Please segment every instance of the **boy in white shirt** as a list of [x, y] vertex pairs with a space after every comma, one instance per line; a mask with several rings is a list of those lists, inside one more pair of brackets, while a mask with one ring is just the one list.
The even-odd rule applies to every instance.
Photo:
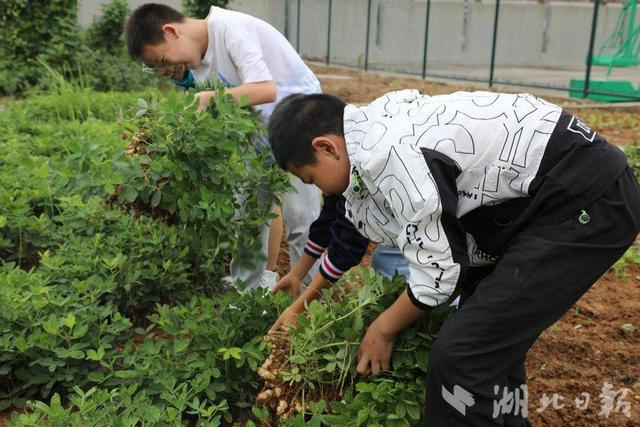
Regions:
[[[249, 105], [258, 110], [265, 126], [277, 101], [293, 93], [321, 93], [320, 83], [286, 39], [274, 28], [266, 22], [245, 14], [212, 6], [209, 15], [204, 19], [190, 18], [165, 5], [151, 3], [141, 6], [130, 15], [125, 28], [125, 37], [130, 57], [143, 60], [145, 64], [176, 80], [181, 79], [187, 70], [191, 70], [197, 83], [218, 79], [236, 100], [247, 95]], [[309, 226], [320, 213], [320, 190], [304, 183], [293, 175], [291, 181], [295, 192], [285, 194], [283, 198], [283, 213], [292, 266], [298, 260], [306, 245]], [[231, 269], [231, 278], [244, 280], [250, 287], [274, 285], [263, 281], [266, 263], [261, 261], [256, 268], [247, 269], [232, 260]], [[196, 93], [200, 103], [200, 109], [204, 110], [215, 93], [210, 90]], [[268, 225], [260, 230], [262, 245], [262, 255], [266, 258], [268, 239]], [[268, 143], [263, 137], [258, 143], [268, 147]], [[317, 271], [316, 267], [308, 274], [310, 278]]]

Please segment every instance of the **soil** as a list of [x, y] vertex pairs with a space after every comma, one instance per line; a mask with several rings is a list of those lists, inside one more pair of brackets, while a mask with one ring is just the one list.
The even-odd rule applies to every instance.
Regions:
[[[397, 75], [370, 73], [348, 68], [332, 66], [328, 67], [312, 64], [311, 68], [318, 76], [324, 92], [338, 97], [349, 103], [358, 104], [368, 103], [390, 91], [412, 88], [430, 95], [438, 95], [457, 91], [492, 90], [483, 85], [462, 82], [456, 85], [428, 81], [413, 77], [401, 77]], [[577, 107], [593, 104], [592, 102], [566, 98], [559, 95], [553, 96], [546, 95], [539, 95], [549, 101], [560, 105], [581, 118], [611, 142], [617, 145], [622, 145], [635, 141], [640, 141], [640, 103], [635, 107], [625, 108], [612, 106], [611, 108], [592, 110]], [[523, 88], [519, 91], [536, 94], [535, 89]], [[497, 89], [513, 93], [513, 89]]]
[[[529, 399], [528, 414], [534, 426], [566, 427], [601, 426], [640, 426], [640, 266], [636, 265], [627, 270], [627, 278], [616, 277], [612, 272], [606, 274], [555, 324], [543, 333], [529, 351], [526, 364]], [[417, 88], [428, 94], [448, 93], [458, 90], [474, 90], [469, 86], [448, 86], [409, 78], [405, 79], [360, 72], [356, 70], [313, 65], [314, 72], [319, 76], [324, 92], [338, 96], [350, 103], [366, 103], [389, 91], [404, 88]], [[622, 145], [640, 140], [640, 107], [634, 108], [614, 108], [596, 112], [598, 123], [594, 128], [617, 144]], [[288, 271], [288, 257], [284, 243], [278, 265], [281, 276]], [[614, 393], [612, 410], [607, 411], [603, 391], [609, 383]], [[370, 265], [370, 256], [376, 245], [371, 245], [361, 265]], [[576, 108], [574, 113], [582, 117], [590, 116], [592, 110], [585, 114], [585, 108]], [[546, 98], [561, 105], [563, 100]], [[552, 403], [555, 395], [557, 404]]]

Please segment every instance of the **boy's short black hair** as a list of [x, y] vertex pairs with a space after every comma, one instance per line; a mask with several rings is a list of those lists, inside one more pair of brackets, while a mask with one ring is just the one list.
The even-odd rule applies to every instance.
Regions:
[[162, 30], [162, 26], [168, 23], [176, 23], [183, 22], [185, 17], [182, 13], [166, 5], [153, 3], [149, 3], [138, 7], [129, 17], [125, 25], [125, 36], [128, 53], [134, 59], [141, 59], [142, 55], [142, 50], [144, 45], [157, 45], [164, 42], [165, 38]]
[[294, 94], [288, 96], [278, 103], [269, 120], [269, 139], [273, 153], [277, 162], [281, 168], [286, 169], [290, 166], [299, 167], [315, 163], [316, 159], [311, 144], [312, 140], [319, 136], [332, 134], [334, 135], [343, 136], [343, 117], [346, 104], [337, 97], [323, 94]]

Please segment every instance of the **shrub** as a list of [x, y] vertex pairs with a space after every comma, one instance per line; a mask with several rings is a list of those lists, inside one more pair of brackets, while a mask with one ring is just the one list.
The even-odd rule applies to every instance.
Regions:
[[37, 61], [39, 57], [56, 69], [60, 69], [66, 64], [72, 64], [74, 56], [81, 42], [80, 32], [76, 22], [77, 16], [77, 0], [53, 0], [40, 3], [36, 6], [27, 0], [4, 0], [0, 17], [0, 95], [22, 93], [30, 86], [38, 82], [46, 72]]
[[219, 426], [221, 416], [217, 413], [227, 408], [224, 401], [217, 405], [208, 404], [193, 398], [192, 388], [187, 384], [178, 387], [179, 392], [170, 404], [159, 405], [147, 396], [145, 390], [139, 390], [136, 384], [109, 390], [94, 387], [85, 392], [78, 387], [74, 387], [75, 393], [69, 397], [69, 404], [63, 406], [60, 395], [55, 394], [49, 404], [41, 402], [29, 402], [27, 414], [14, 414], [9, 424], [18, 427], [62, 426], [69, 427], [84, 427], [90, 425], [96, 427], [129, 426], [141, 425], [146, 426], [167, 425], [178, 426], [189, 425], [185, 419], [191, 418], [199, 426]]
[[10, 263], [0, 266], [0, 330], [0, 410], [26, 397], [47, 397], [53, 389], [70, 389], [75, 386], [84, 386], [97, 375], [103, 375], [108, 365], [109, 354], [113, 353], [118, 342], [127, 337], [125, 333], [130, 327], [130, 322], [118, 313], [111, 304], [97, 303], [114, 291], [112, 283], [95, 276], [84, 279], [71, 280], [67, 286], [59, 286], [52, 283], [47, 276], [38, 272], [27, 272]]
[[130, 10], [126, 0], [114, 0], [101, 6], [101, 15], [95, 18], [89, 27], [86, 32], [86, 44], [92, 50], [98, 50], [113, 55], [123, 53], [124, 47], [123, 29]]
[[345, 283], [356, 280], [347, 276], [338, 284], [334, 295], [329, 292], [324, 293], [327, 304], [316, 300], [309, 305], [306, 316], [300, 318], [300, 325], [289, 332], [288, 341], [276, 338], [274, 351], [258, 373], [268, 382], [258, 398], [259, 404], [268, 409], [271, 414], [257, 411], [253, 413], [264, 422], [281, 423], [288, 425], [302, 425], [305, 416], [314, 418], [316, 423], [323, 422], [328, 425], [417, 425], [422, 418], [421, 409], [426, 400], [425, 381], [429, 349], [441, 325], [451, 311], [447, 306], [432, 310], [426, 318], [399, 334], [393, 353], [393, 370], [374, 377], [359, 377], [355, 370], [355, 359], [360, 342], [369, 324], [393, 302], [406, 286], [404, 278], [396, 275], [391, 281], [366, 268], [361, 274], [360, 286], [354, 289]]
[[211, 6], [216, 6], [224, 8], [229, 4], [229, 0], [182, 0], [182, 3], [184, 10], [185, 15], [196, 18], [201, 19], [205, 18], [209, 13]]
[[[254, 136], [262, 130], [256, 112], [237, 106], [223, 88], [218, 88], [215, 104], [208, 113], [196, 112], [197, 104], [191, 94], [173, 93], [166, 98], [148, 103], [141, 99], [137, 118], [130, 126], [130, 154], [138, 160], [142, 173], [132, 178], [118, 190], [117, 202], [133, 208], [141, 213], [164, 219], [167, 223], [185, 225], [184, 232], [197, 252], [204, 251], [218, 261], [229, 254], [257, 253], [261, 243], [253, 231], [272, 217], [270, 202], [262, 198], [263, 191], [278, 195], [288, 189], [288, 178], [284, 173], [270, 164], [270, 153], [265, 149], [258, 151], [252, 143]], [[205, 279], [216, 282], [226, 272], [226, 266], [222, 262], [213, 275]], [[242, 207], [235, 202], [239, 194], [243, 195], [242, 215], [237, 215], [236, 210]]]

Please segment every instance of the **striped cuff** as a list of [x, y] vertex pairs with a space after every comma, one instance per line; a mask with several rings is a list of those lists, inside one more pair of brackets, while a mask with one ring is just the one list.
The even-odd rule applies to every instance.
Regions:
[[328, 255], [324, 254], [322, 257], [319, 269], [320, 273], [329, 281], [333, 283], [340, 279], [344, 273], [344, 271], [337, 268], [329, 259]]
[[326, 248], [322, 247], [319, 245], [309, 240], [308, 240], [304, 250], [307, 254], [315, 258], [319, 258], [323, 253]]

